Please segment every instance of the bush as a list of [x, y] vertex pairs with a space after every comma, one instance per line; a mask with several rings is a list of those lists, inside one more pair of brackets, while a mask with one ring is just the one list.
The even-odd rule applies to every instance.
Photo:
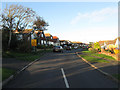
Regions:
[[114, 52], [116, 54], [118, 54], [119, 53], [119, 49], [116, 49], [115, 47]]
[[90, 51], [92, 51], [92, 48], [87, 49]]
[[94, 53], [95, 53], [99, 52], [94, 48], [89, 48], [88, 50]]
[[53, 48], [53, 45], [48, 46], [42, 45], [37, 45], [37, 48], [40, 49], [46, 49], [44, 48], [49, 49]]
[[31, 50], [30, 45], [30, 41], [27, 41], [26, 40], [19, 42], [20, 44], [18, 46], [18, 50], [22, 52], [30, 52]]
[[46, 47], [43, 45], [37, 45], [37, 48], [40, 49], [44, 49]]
[[92, 51], [93, 53], [97, 53], [99, 51], [94, 48], [92, 48]]
[[114, 48], [117, 46], [113, 45], [108, 45], [107, 48], [109, 52], [114, 53], [115, 53], [114, 50]]
[[99, 53], [101, 51], [101, 47], [97, 41], [95, 44], [94, 42], [94, 49], [96, 49]]

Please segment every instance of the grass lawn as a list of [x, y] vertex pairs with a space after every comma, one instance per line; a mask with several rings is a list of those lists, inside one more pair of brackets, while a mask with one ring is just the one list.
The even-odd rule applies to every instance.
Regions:
[[19, 60], [30, 61], [35, 61], [33, 60], [40, 58], [43, 54], [44, 56], [44, 53], [53, 51], [50, 49], [42, 50], [44, 49], [40, 50], [36, 52], [27, 53], [19, 52], [7, 51], [3, 53], [3, 58], [15, 58]]
[[10, 69], [2, 68], [0, 68], [0, 74], [2, 71], [2, 81], [6, 79], [11, 76], [11, 75], [15, 73], [15, 71]]
[[81, 51], [84, 53], [90, 55], [99, 57], [111, 60], [116, 60], [111, 56], [110, 56], [103, 54], [93, 53], [90, 51]]
[[93, 62], [99, 62], [103, 63], [101, 62], [108, 63], [110, 62], [102, 59], [101, 59], [90, 56], [84, 55], [79, 55], [88, 61]]
[[120, 74], [113, 74], [113, 76], [119, 80], [120, 80]]

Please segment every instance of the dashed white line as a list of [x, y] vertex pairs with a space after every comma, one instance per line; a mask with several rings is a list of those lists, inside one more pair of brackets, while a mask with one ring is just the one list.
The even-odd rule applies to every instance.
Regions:
[[64, 71], [62, 67], [61, 69], [64, 79], [66, 87], [67, 88], [69, 88], [69, 85], [66, 77]]

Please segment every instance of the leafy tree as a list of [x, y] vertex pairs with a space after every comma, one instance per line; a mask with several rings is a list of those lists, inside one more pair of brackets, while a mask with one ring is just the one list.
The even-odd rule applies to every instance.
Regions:
[[93, 42], [89, 42], [89, 47], [92, 48], [93, 46]]
[[94, 48], [98, 50], [99, 52], [101, 49], [101, 45], [100, 47], [99, 42], [95, 42], [97, 43], [94, 43]]

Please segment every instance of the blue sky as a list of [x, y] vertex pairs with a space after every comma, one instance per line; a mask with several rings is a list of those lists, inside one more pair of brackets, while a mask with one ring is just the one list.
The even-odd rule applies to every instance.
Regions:
[[74, 41], [79, 41], [87, 43], [93, 41], [93, 42], [101, 40], [109, 40], [114, 39], [117, 37], [118, 33], [118, 11], [117, 13], [118, 7], [118, 3], [116, 2], [5, 2], [3, 3], [2, 4], [2, 8], [3, 10], [6, 5], [6, 3], [9, 5], [13, 4], [17, 4], [22, 5], [26, 7], [32, 8], [37, 14], [38, 15], [44, 18], [49, 24], [48, 30], [46, 32], [50, 33], [55, 36], [57, 36], [61, 39], [69, 40]]

